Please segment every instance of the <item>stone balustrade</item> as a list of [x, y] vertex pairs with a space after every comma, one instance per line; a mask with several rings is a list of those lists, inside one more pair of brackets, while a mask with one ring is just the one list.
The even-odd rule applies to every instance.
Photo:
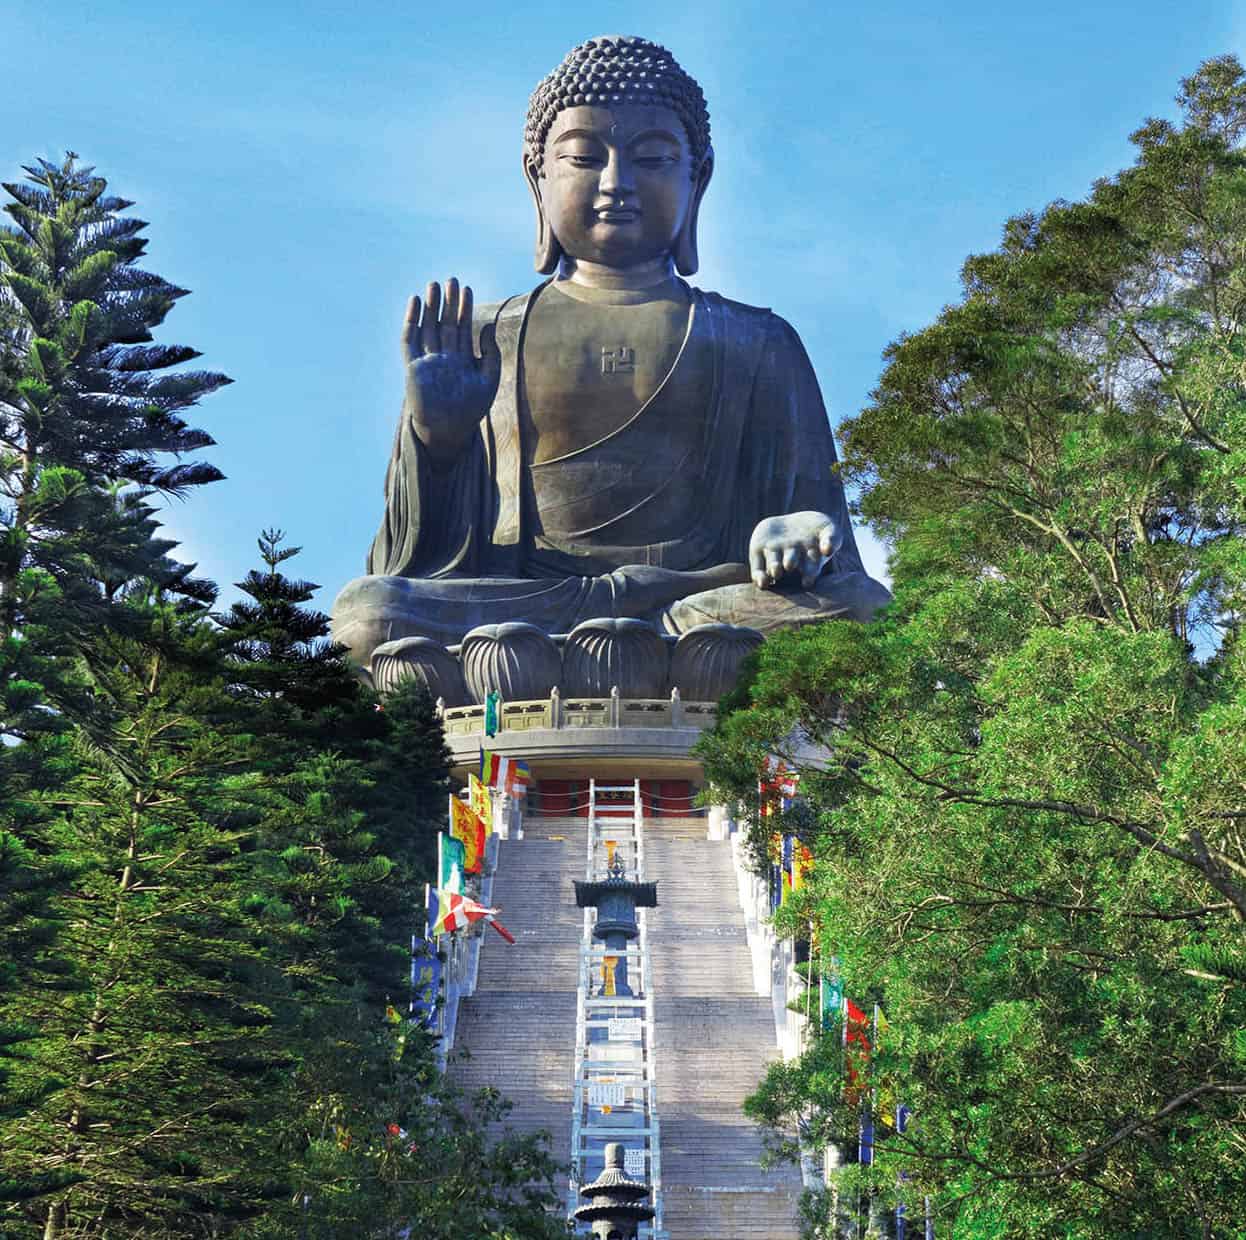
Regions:
[[[555, 688], [547, 698], [532, 701], [502, 702], [498, 710], [499, 733], [519, 733], [541, 730], [604, 728], [644, 728], [649, 729], [694, 728], [700, 731], [713, 725], [718, 705], [714, 702], [683, 702], [677, 690], [669, 698], [625, 699], [616, 692], [605, 698], [562, 697]], [[447, 738], [482, 735], [485, 725], [485, 707], [481, 705], [449, 706], [442, 703], [442, 718]]]

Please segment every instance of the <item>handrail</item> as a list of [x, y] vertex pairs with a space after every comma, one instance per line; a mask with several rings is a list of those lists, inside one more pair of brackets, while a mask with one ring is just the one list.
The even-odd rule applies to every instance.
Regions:
[[[579, 955], [572, 1127], [571, 1174], [568, 1185], [567, 1210], [571, 1216], [585, 1172], [583, 1145], [594, 1139], [638, 1139], [646, 1144], [649, 1158], [649, 1178], [655, 1212], [654, 1224], [642, 1227], [640, 1234], [650, 1240], [665, 1240], [662, 1225], [661, 1170], [654, 1064], [656, 1044], [650, 958], [644, 910], [638, 910], [639, 939], [619, 952], [593, 940], [594, 910], [586, 907]], [[615, 855], [630, 880], [643, 881], [645, 804], [638, 779], [627, 785], [600, 784], [595, 778], [589, 780], [589, 810], [586, 835], [585, 876], [591, 881], [607, 877], [605, 840], [615, 841]], [[639, 1124], [585, 1121], [587, 1081], [599, 1072], [636, 1091]], [[640, 1023], [639, 1042], [625, 1041], [639, 1053], [639, 1058], [625, 1062], [590, 1057], [589, 1024], [598, 1030], [612, 1019], [611, 1008], [634, 1012]], [[607, 955], [626, 955], [636, 998], [593, 996], [594, 968]], [[598, 814], [600, 793], [627, 790], [632, 794], [631, 812]]]
[[[647, 1069], [647, 1103], [650, 1161], [650, 1182], [655, 1212], [653, 1223], [653, 1235], [660, 1236], [664, 1234], [660, 1142], [660, 1125], [656, 1095], [656, 1027], [653, 991], [650, 982], [651, 971], [647, 927], [647, 910], [641, 908], [637, 913], [640, 928], [641, 970], [644, 986], [645, 1010], [644, 1062]], [[637, 881], [645, 881], [644, 851], [644, 805], [640, 781], [637, 777], [634, 787], [635, 805], [634, 820], [637, 860]]]

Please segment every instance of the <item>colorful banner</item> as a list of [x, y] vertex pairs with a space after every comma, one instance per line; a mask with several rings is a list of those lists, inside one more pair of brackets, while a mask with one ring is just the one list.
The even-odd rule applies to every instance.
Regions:
[[451, 933], [464, 929], [477, 922], [484, 921], [490, 925], [509, 943], [515, 945], [515, 937], [496, 919], [499, 909], [486, 907], [478, 902], [464, 895], [452, 894], [444, 897], [440, 904], [442, 909], [438, 926], [439, 930]]
[[436, 1025], [441, 983], [441, 961], [433, 940], [412, 938], [411, 992], [410, 1011], [411, 1019], [426, 1029], [433, 1029]]
[[493, 814], [493, 806], [489, 788], [475, 773], [469, 772], [468, 780], [469, 792], [469, 803], [473, 811], [485, 826], [486, 835], [492, 834]]
[[449, 802], [450, 835], [463, 844], [464, 854], [463, 870], [467, 874], [480, 874], [483, 868], [485, 849], [485, 826], [469, 805], [452, 795]]
[[425, 920], [425, 939], [431, 939], [433, 930], [439, 918], [439, 912], [438, 887], [426, 883], [425, 888], [426, 911]]
[[821, 1027], [823, 1032], [827, 1032], [838, 1025], [842, 1015], [844, 996], [842, 980], [836, 973], [822, 975], [820, 979], [820, 993]]
[[487, 694], [485, 703], [484, 722], [485, 735], [491, 737], [497, 734], [499, 730], [499, 711], [501, 700], [500, 694], [496, 691], [492, 691]]
[[464, 844], [440, 831], [438, 837], [438, 884], [439, 892], [445, 895], [462, 893], [465, 855]]
[[845, 995], [844, 1004], [843, 1044], [845, 1051], [845, 1098], [850, 1104], [859, 1102], [863, 1096], [871, 1046], [872, 1018]]
[[492, 751], [480, 749], [480, 778], [483, 784], [511, 795], [524, 796], [533, 779], [530, 768], [526, 762], [504, 756]]
[[874, 1133], [872, 1116], [868, 1107], [861, 1114], [859, 1130], [859, 1138], [858, 1161], [860, 1165], [867, 1166], [872, 1164], [874, 1151]]
[[793, 890], [799, 891], [806, 885], [813, 866], [813, 856], [810, 850], [802, 843], [797, 842], [793, 869], [792, 884]]
[[[878, 1116], [878, 1122], [884, 1128], [890, 1130], [895, 1128], [899, 1109], [895, 1084], [891, 1078], [879, 1079], [879, 1074], [875, 1072], [875, 1089], [874, 1108]], [[883, 1044], [888, 1030], [888, 1023], [879, 1005], [874, 1004], [874, 1024], [872, 1050], [875, 1054]]]
[[619, 957], [615, 956], [604, 956], [602, 963], [602, 994], [609, 997], [617, 995], [615, 975]]

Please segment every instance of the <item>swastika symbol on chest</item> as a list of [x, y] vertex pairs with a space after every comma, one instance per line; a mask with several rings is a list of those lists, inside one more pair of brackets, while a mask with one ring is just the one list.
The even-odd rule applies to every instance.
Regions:
[[624, 345], [616, 348], [608, 348], [603, 346], [601, 350], [601, 370], [603, 374], [630, 374], [635, 372], [635, 349]]

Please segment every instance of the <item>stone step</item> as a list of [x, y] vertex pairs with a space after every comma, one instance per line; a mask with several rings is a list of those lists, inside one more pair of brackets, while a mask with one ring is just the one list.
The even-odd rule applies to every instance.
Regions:
[[[705, 841], [705, 818], [645, 820], [645, 878], [658, 881], [659, 907], [646, 913], [656, 1027], [653, 1064], [661, 1137], [665, 1221], [670, 1240], [795, 1240], [799, 1177], [792, 1167], [761, 1170], [762, 1135], [741, 1111], [776, 1052], [770, 1000], [753, 994], [751, 963], [729, 843]], [[450, 1068], [466, 1088], [495, 1087], [516, 1103], [507, 1123], [518, 1131], [549, 1131], [555, 1157], [569, 1158], [577, 983], [583, 912], [575, 908], [572, 882], [585, 874], [585, 821], [581, 819], [528, 819], [523, 840], [502, 841], [492, 899], [519, 944], [511, 948], [491, 933], [483, 940], [476, 994], [461, 1004], [458, 1043], [465, 1053]]]

